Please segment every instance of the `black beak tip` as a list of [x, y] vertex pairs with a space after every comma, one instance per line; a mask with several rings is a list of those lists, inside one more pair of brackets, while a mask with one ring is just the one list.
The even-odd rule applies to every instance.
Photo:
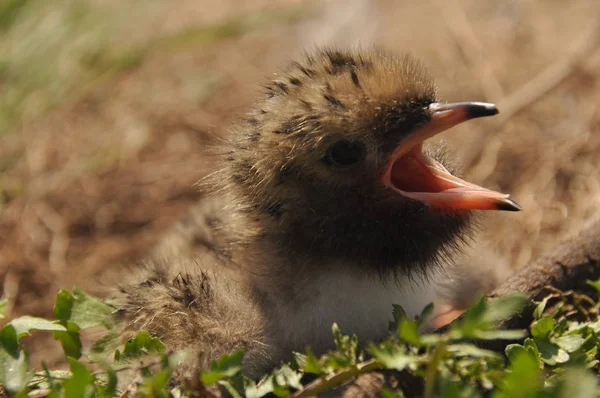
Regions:
[[468, 118], [476, 118], [481, 117], [492, 116], [498, 114], [499, 112], [495, 104], [478, 102], [472, 102], [474, 103], [469, 103], [468, 108]]
[[497, 209], [499, 210], [508, 211], [512, 211], [514, 212], [523, 210], [522, 209], [522, 208], [519, 204], [514, 201], [510, 199], [506, 199], [502, 200], [497, 203]]

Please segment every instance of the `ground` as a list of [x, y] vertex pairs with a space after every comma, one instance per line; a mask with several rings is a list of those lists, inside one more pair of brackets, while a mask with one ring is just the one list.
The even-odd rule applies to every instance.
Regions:
[[[511, 0], [502, 2], [466, 0], [416, 2], [353, 0], [326, 1], [272, 0], [177, 1], [59, 0], [43, 3], [26, 0], [8, 0], [0, 5], [0, 226], [0, 274], [3, 292], [13, 298], [8, 315], [49, 316], [58, 289], [75, 285], [102, 296], [202, 195], [194, 184], [211, 170], [210, 146], [250, 105], [261, 89], [256, 83], [273, 75], [286, 60], [318, 45], [381, 47], [393, 52], [412, 52], [429, 67], [438, 84], [440, 97], [449, 100], [481, 100], [497, 103], [502, 114], [495, 118], [475, 121], [443, 134], [452, 152], [462, 159], [467, 180], [508, 193], [523, 206], [524, 212], [486, 215], [482, 222], [482, 236], [504, 262], [516, 269], [580, 228], [600, 213], [600, 32], [597, 20], [600, 4], [592, 0]], [[50, 337], [29, 341], [35, 360], [61, 361]]]

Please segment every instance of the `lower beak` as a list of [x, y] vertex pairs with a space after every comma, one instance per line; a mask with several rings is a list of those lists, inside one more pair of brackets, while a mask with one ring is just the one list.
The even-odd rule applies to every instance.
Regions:
[[498, 111], [494, 104], [474, 102], [445, 103], [432, 103], [427, 110], [430, 115], [430, 120], [410, 134], [400, 145], [393, 155], [382, 177], [382, 181], [387, 187], [408, 198], [423, 202], [433, 207], [451, 209], [490, 210], [500, 210], [517, 211], [522, 209], [516, 202], [509, 199], [509, 195], [489, 190], [461, 179], [449, 173], [443, 165], [422, 153], [422, 142], [460, 123], [475, 118], [496, 115]]

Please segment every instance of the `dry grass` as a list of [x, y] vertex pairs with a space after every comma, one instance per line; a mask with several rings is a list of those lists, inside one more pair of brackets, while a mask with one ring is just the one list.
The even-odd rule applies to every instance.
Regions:
[[[584, 52], [573, 53], [600, 13], [600, 2], [543, 0], [492, 2], [469, 0], [414, 2], [352, 0], [314, 3], [288, 0], [214, 2], [180, 1], [176, 7], [167, 2], [99, 0], [56, 0], [50, 8], [29, 1], [9, 12], [0, 5], [0, 52], [5, 55], [0, 62], [0, 271], [5, 292], [15, 297], [11, 314], [48, 315], [57, 289], [77, 284], [94, 293], [102, 294], [108, 275], [133, 264], [200, 196], [192, 184], [210, 169], [210, 160], [202, 153], [213, 136], [226, 133], [228, 124], [248, 107], [257, 91], [255, 83], [273, 72], [286, 59], [316, 44], [374, 44], [396, 51], [411, 51], [424, 60], [438, 80], [440, 96], [449, 100], [490, 100], [513, 114], [496, 125], [493, 119], [470, 123], [445, 135], [452, 149], [464, 159], [469, 180], [510, 193], [525, 208], [522, 213], [488, 215], [485, 233], [500, 257], [518, 268], [600, 213], [600, 51], [593, 39], [584, 39]], [[563, 61], [567, 72], [537, 98], [526, 98], [533, 91], [529, 83], [551, 66]]]

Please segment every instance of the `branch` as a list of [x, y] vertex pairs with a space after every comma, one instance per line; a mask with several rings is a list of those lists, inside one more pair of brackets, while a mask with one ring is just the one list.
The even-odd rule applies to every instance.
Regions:
[[324, 391], [342, 384], [362, 374], [368, 373], [383, 368], [382, 364], [374, 359], [370, 359], [370, 360], [360, 363], [326, 376], [317, 379], [306, 386], [302, 389], [292, 395], [292, 398], [305, 398], [317, 396]]
[[[510, 278], [487, 297], [492, 300], [514, 292], [521, 292], [526, 294], [533, 300], [541, 300], [548, 292], [545, 288], [549, 286], [562, 290], [584, 290], [588, 288], [586, 281], [600, 279], [600, 219], [587, 225], [578, 235], [566, 240], [551, 253], [536, 260], [523, 267], [517, 274]], [[527, 328], [532, 321], [533, 303], [519, 313], [507, 319], [501, 324], [501, 328], [514, 329]]]

